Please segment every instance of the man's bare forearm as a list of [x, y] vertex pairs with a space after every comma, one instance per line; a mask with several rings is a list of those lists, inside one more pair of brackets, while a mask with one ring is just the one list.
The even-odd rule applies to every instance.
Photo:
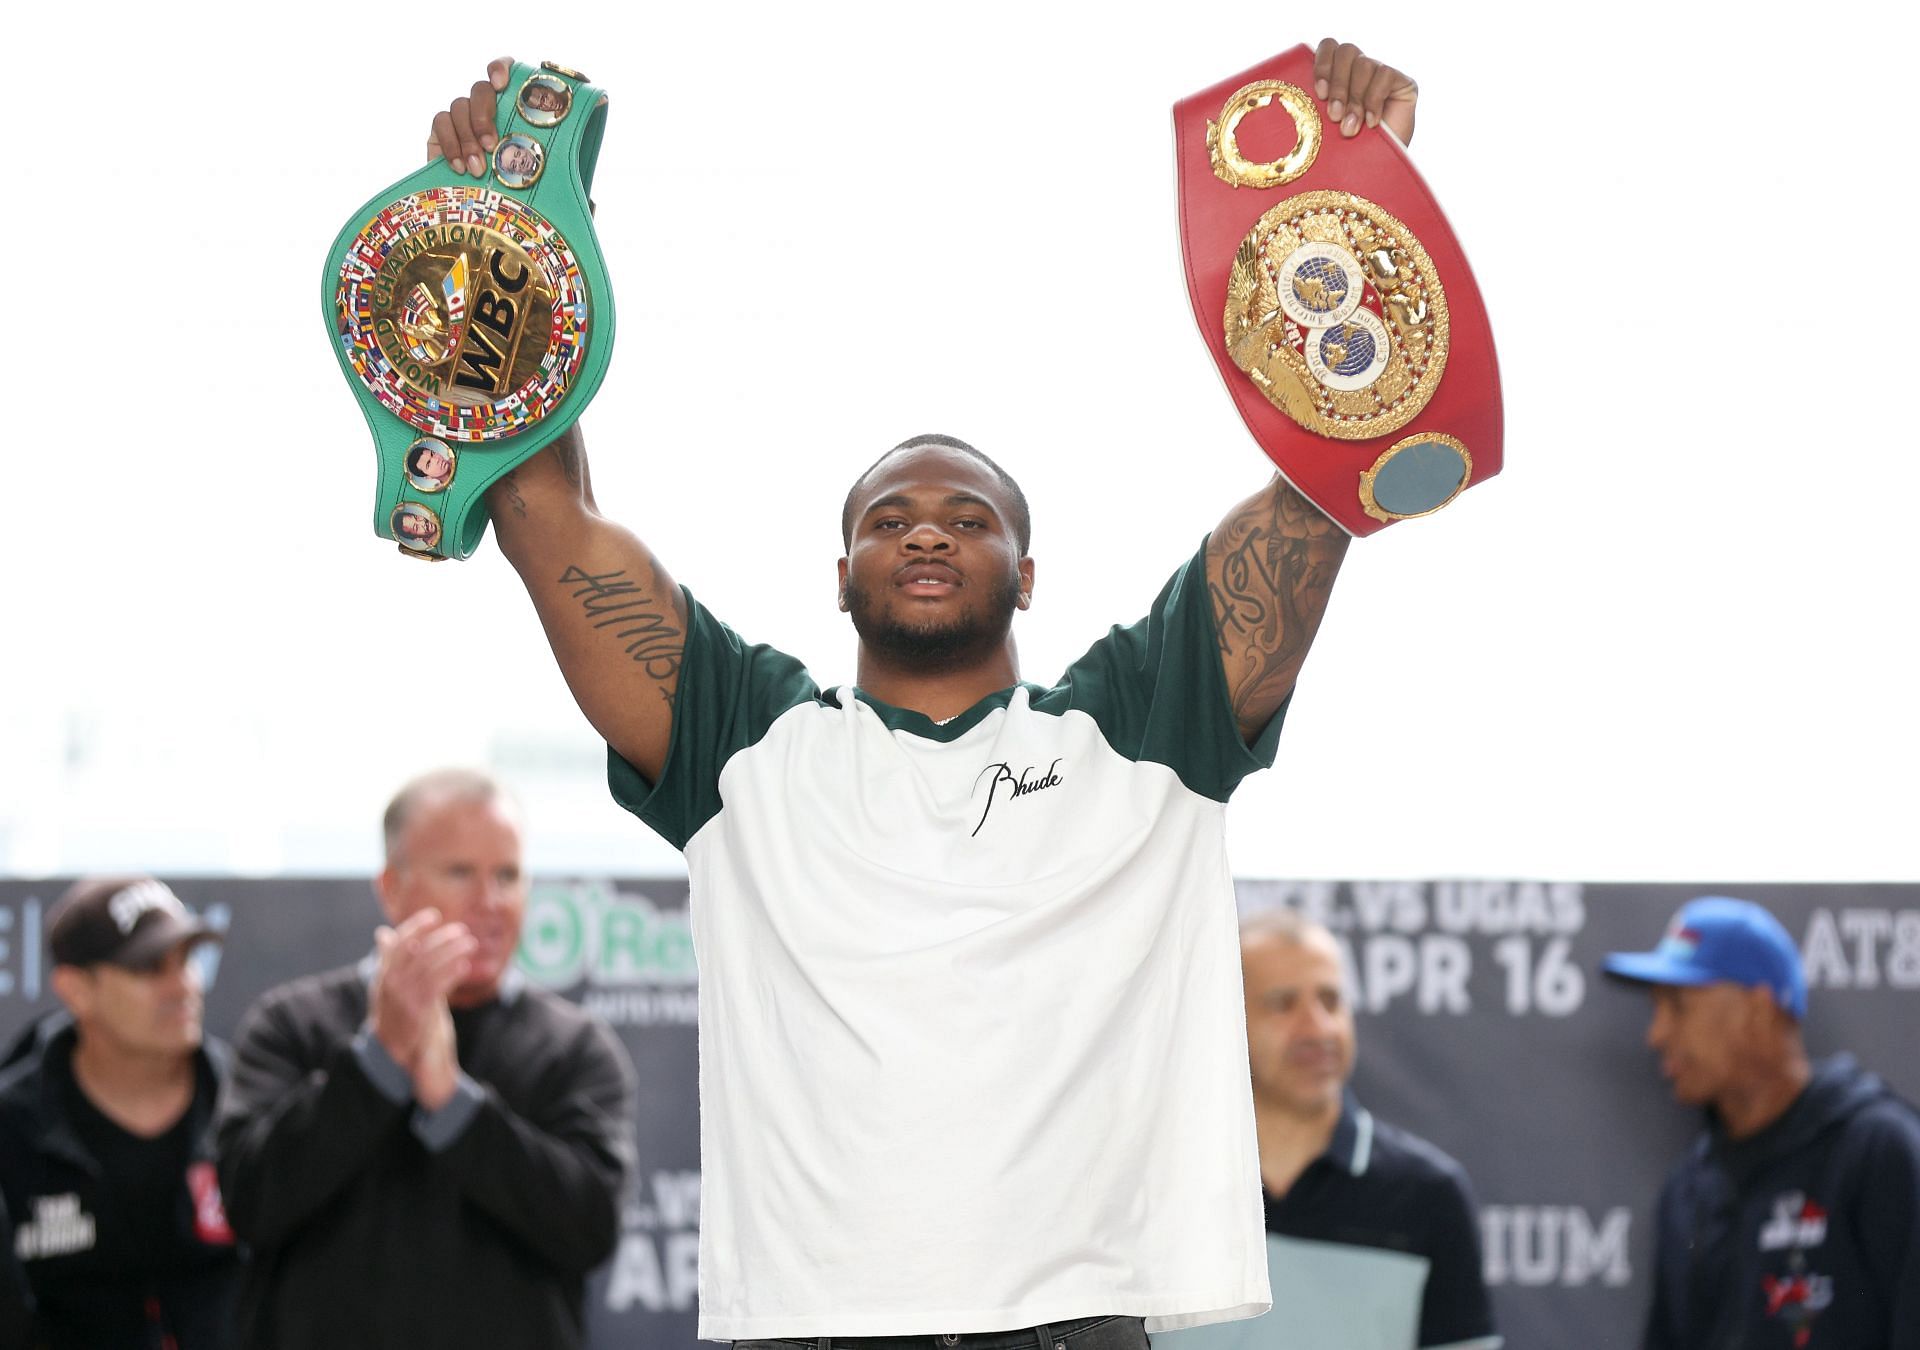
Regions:
[[581, 433], [576, 423], [542, 451], [504, 475], [488, 490], [487, 503], [500, 545], [517, 568], [517, 558], [542, 546], [567, 519], [581, 512], [597, 513]]
[[579, 705], [601, 736], [652, 780], [664, 765], [686, 636], [687, 617], [680, 589], [634, 533], [602, 516], [595, 507], [583, 444], [575, 428], [555, 443], [502, 478], [489, 490], [488, 504], [501, 547], [529, 592], [556, 658]]
[[1256, 736], [1291, 691], [1322, 619], [1349, 537], [1278, 475], [1268, 487], [1230, 512], [1213, 533], [1208, 548], [1208, 576], [1224, 673], [1236, 717], [1245, 736]]

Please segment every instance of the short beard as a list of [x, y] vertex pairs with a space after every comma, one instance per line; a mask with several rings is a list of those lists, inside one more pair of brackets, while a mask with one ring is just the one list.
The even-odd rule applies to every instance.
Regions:
[[849, 580], [845, 589], [847, 609], [863, 646], [891, 664], [935, 673], [971, 667], [992, 655], [1006, 640], [1019, 595], [1019, 576], [1011, 571], [987, 587], [982, 608], [958, 615], [952, 622], [915, 624], [899, 622], [880, 612], [869, 594]]

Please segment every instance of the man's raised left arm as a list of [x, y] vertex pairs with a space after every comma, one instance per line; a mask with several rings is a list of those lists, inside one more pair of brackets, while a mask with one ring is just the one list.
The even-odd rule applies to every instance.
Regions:
[[1236, 506], [1210, 534], [1206, 556], [1207, 578], [1229, 698], [1243, 739], [1253, 743], [1289, 696], [1322, 617], [1350, 538], [1277, 474], [1268, 488]]
[[[1228, 692], [1241, 734], [1251, 744], [1290, 695], [1322, 617], [1350, 538], [1277, 473], [1267, 488], [1235, 506], [1211, 533], [1206, 556], [1207, 577]], [[1315, 55], [1315, 92], [1346, 137], [1383, 124], [1404, 144], [1412, 139], [1418, 90], [1414, 80], [1349, 45], [1328, 37], [1319, 44]]]

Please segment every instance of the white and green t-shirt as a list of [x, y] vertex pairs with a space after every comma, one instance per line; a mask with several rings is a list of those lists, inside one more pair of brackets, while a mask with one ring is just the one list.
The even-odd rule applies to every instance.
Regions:
[[1109, 631], [1050, 688], [1021, 683], [941, 725], [850, 689], [820, 690], [794, 658], [741, 640], [688, 596], [689, 628], [667, 764], [655, 786], [615, 754], [609, 776], [617, 799], [686, 853], [699, 970], [702, 1210], [699, 1335], [713, 1339], [982, 1332], [1098, 1315], [1144, 1316], [1151, 1331], [1258, 1314], [1269, 1300], [1233, 892], [1222, 832], [1226, 798], [1243, 776], [1272, 762], [1280, 715], [1251, 749], [1240, 738], [1224, 687], [1201, 552], [1170, 580], [1143, 621]]

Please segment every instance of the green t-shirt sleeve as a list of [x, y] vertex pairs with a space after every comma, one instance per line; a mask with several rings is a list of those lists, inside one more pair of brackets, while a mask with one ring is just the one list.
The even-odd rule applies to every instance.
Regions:
[[1110, 746], [1128, 759], [1165, 764], [1195, 793], [1224, 802], [1247, 774], [1272, 765], [1286, 708], [1284, 702], [1251, 746], [1242, 739], [1228, 696], [1207, 582], [1204, 538], [1198, 551], [1165, 585], [1145, 618], [1129, 626], [1116, 626], [1069, 667], [1059, 684], [1034, 701], [1037, 708], [1081, 711], [1092, 717]]
[[675, 696], [668, 756], [658, 783], [651, 783], [626, 759], [608, 747], [608, 780], [614, 799], [678, 849], [720, 810], [719, 775], [731, 755], [760, 741], [776, 719], [794, 707], [819, 699], [820, 691], [799, 661], [767, 645], [747, 643], [682, 588], [689, 621], [686, 646]]

